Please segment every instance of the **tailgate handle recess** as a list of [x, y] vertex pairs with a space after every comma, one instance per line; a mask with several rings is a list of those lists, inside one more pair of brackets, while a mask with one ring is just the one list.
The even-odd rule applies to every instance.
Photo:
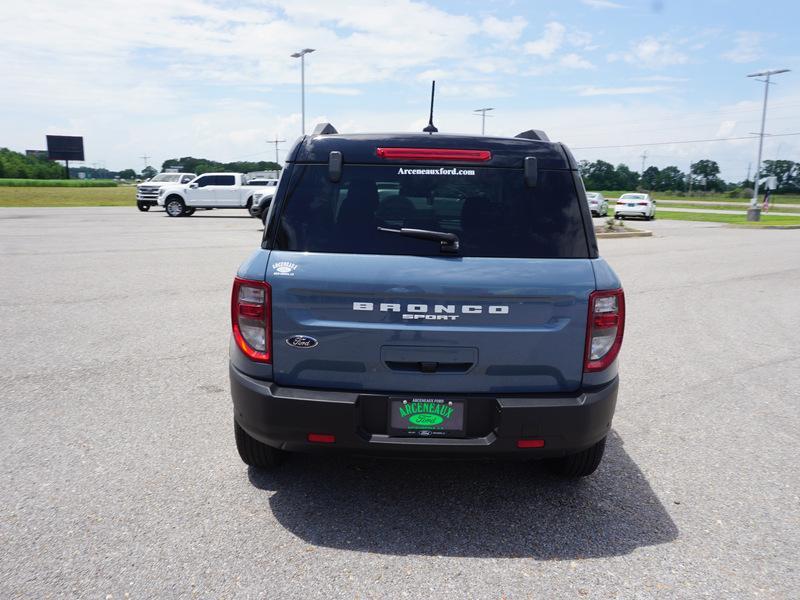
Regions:
[[422, 361], [407, 362], [395, 361], [386, 361], [386, 365], [391, 369], [397, 371], [413, 372], [432, 373], [461, 373], [466, 372], [471, 369], [474, 363], [464, 362], [444, 362]]

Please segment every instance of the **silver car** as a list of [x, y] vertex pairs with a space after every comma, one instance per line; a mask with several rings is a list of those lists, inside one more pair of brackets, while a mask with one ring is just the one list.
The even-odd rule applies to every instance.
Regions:
[[608, 202], [600, 192], [586, 192], [587, 199], [592, 216], [606, 216], [608, 213]]

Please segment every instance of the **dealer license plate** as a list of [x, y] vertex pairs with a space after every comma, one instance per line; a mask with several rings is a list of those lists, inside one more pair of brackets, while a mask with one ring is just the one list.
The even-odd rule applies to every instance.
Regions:
[[390, 405], [390, 411], [388, 429], [389, 434], [395, 436], [426, 437], [463, 437], [465, 433], [465, 402], [457, 400], [431, 397], [411, 397], [401, 398], [393, 397], [389, 399]]

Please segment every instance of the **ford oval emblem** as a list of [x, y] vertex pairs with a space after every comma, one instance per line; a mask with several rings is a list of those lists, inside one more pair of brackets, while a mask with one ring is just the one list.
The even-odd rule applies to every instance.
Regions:
[[295, 335], [286, 339], [286, 343], [290, 346], [297, 348], [312, 348], [318, 345], [318, 341], [314, 338], [309, 336], [301, 335]]

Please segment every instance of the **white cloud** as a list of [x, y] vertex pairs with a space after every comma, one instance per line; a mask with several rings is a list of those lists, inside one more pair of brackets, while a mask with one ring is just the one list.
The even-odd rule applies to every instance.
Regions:
[[314, 86], [309, 86], [310, 93], [317, 93], [333, 95], [348, 96], [354, 96], [362, 94], [361, 90], [355, 88], [321, 85], [316, 85]]
[[562, 57], [559, 61], [559, 65], [566, 68], [577, 69], [594, 69], [595, 67], [592, 63], [579, 55], [575, 53], [571, 53]]
[[509, 20], [502, 20], [493, 16], [489, 16], [483, 20], [482, 27], [483, 31], [492, 37], [505, 42], [511, 42], [519, 38], [522, 32], [527, 25], [527, 21], [520, 16], [516, 16]]
[[763, 54], [763, 50], [761, 44], [765, 35], [763, 33], [751, 31], [739, 31], [735, 37], [735, 46], [727, 52], [723, 53], [722, 57], [734, 63], [747, 63], [752, 62], [760, 58]]
[[535, 41], [525, 43], [523, 47], [525, 53], [545, 58], [550, 58], [564, 43], [566, 27], [560, 23], [554, 21], [546, 24], [544, 33], [542, 37]]
[[688, 63], [689, 57], [675, 46], [674, 42], [667, 38], [658, 38], [649, 36], [630, 44], [629, 49], [625, 52], [609, 54], [608, 60], [612, 62], [619, 60], [638, 66], [655, 68]]
[[610, 0], [581, 0], [583, 4], [592, 8], [599, 9], [615, 9], [624, 8], [624, 5], [618, 3]]
[[613, 87], [605, 87], [585, 86], [578, 89], [578, 95], [583, 96], [629, 95], [637, 94], [652, 94], [668, 90], [669, 88], [662, 86], [635, 86]]

